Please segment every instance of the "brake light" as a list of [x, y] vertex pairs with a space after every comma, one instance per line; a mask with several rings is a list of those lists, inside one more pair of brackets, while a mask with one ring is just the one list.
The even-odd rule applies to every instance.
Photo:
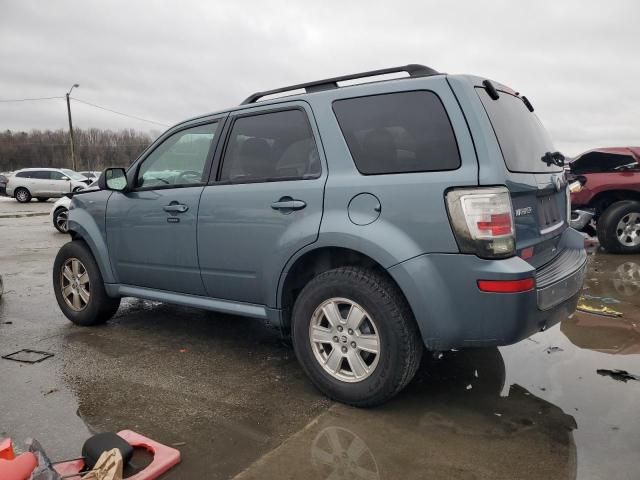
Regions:
[[535, 278], [525, 278], [527, 279], [513, 280], [478, 280], [477, 284], [479, 289], [484, 292], [495, 293], [519, 293], [529, 291], [535, 288]]
[[515, 255], [515, 234], [510, 193], [505, 187], [493, 187], [491, 188], [457, 189], [449, 191], [446, 196], [447, 205], [451, 223], [460, 250], [464, 253], [472, 253], [484, 258], [503, 258]]
[[511, 215], [507, 213], [502, 213], [500, 214], [491, 214], [489, 221], [481, 221], [477, 222], [478, 229], [483, 232], [488, 233], [493, 236], [499, 236], [512, 233]]

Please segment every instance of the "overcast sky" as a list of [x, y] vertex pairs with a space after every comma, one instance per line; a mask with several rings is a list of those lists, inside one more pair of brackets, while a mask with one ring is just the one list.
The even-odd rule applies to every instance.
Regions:
[[[331, 76], [410, 63], [422, 63], [448, 73], [471, 73], [492, 78], [508, 85], [529, 97], [558, 147], [570, 156], [595, 146], [640, 145], [640, 1], [447, 1], [290, 1], [286, 2], [140, 1], [52, 1], [0, 0], [0, 100], [63, 95], [74, 82], [81, 85], [71, 96], [102, 106], [169, 125], [196, 115], [236, 105], [251, 92]], [[66, 128], [66, 107], [62, 98], [47, 101], [12, 103], [0, 102], [0, 129]], [[74, 123], [79, 127], [133, 128], [142, 130], [165, 129], [158, 125], [142, 122], [74, 102], [72, 106]]]

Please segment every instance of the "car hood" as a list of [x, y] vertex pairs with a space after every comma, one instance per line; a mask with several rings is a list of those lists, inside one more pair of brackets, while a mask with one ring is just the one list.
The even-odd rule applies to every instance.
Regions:
[[620, 155], [631, 156], [636, 162], [640, 163], [640, 147], [604, 147], [602, 148], [597, 148], [590, 150], [584, 152], [572, 159], [571, 162], [577, 160], [586, 154], [595, 152], [600, 153], [604, 153], [616, 155]]

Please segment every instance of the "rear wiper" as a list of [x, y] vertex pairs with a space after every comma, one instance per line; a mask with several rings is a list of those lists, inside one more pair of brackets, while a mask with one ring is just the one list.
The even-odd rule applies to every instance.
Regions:
[[554, 152], [546, 152], [544, 156], [541, 157], [541, 160], [546, 163], [547, 166], [554, 165], [560, 167], [564, 167], [565, 163], [565, 156], [558, 151]]

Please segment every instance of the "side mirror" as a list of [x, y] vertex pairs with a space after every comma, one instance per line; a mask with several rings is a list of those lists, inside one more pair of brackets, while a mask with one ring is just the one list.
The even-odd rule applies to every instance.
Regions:
[[61, 179], [64, 181], [70, 181], [70, 178], [65, 176], [64, 175]]
[[99, 178], [98, 183], [99, 188], [103, 190], [110, 190], [123, 192], [128, 190], [128, 183], [125, 169], [121, 168], [108, 168], [103, 172]]

